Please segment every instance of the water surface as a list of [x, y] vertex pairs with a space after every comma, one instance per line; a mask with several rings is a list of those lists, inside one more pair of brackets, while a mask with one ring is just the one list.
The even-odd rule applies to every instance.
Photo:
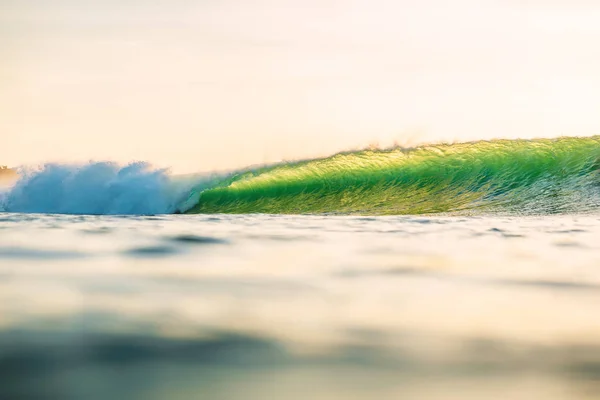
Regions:
[[591, 399], [600, 397], [600, 217], [596, 215], [508, 217], [440, 217], [418, 216], [370, 217], [246, 215], [84, 216], [0, 213], [0, 397], [185, 399], [192, 398], [227, 399], [359, 399], [382, 398], [437, 399], [496, 398]]

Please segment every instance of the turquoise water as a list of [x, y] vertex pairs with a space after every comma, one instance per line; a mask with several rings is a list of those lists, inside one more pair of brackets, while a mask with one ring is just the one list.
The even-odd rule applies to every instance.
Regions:
[[0, 398], [276, 399], [298, 399], [491, 399], [596, 399], [600, 394], [600, 215], [589, 212], [585, 215], [505, 216], [366, 216], [223, 215], [94, 216], [0, 213]]

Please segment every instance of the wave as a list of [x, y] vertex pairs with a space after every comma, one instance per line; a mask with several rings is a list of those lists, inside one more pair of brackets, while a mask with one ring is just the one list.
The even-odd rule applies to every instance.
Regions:
[[466, 214], [493, 213], [527, 214], [582, 213], [600, 211], [600, 136], [587, 137], [566, 137], [554, 139], [480, 141], [468, 143], [431, 145], [408, 149], [369, 150], [341, 153], [327, 158], [282, 164], [234, 174], [211, 187], [192, 191], [195, 205], [187, 211], [193, 213], [239, 213], [310, 214], [319, 213], [377, 215], [452, 213]]
[[172, 176], [167, 169], [158, 169], [143, 161], [124, 166], [108, 162], [99, 162], [80, 165], [47, 164], [37, 168], [18, 168], [19, 179], [8, 188], [0, 189], [0, 211], [32, 213], [98, 214], [241, 213], [375, 215], [426, 214], [442, 213], [463, 214], [503, 213], [518, 214], [584, 213], [600, 211], [600, 136], [578, 138], [570, 137], [553, 139], [480, 141], [468, 143], [429, 145], [408, 149], [366, 150], [341, 153], [325, 158], [278, 164], [216, 175], [202, 175]]

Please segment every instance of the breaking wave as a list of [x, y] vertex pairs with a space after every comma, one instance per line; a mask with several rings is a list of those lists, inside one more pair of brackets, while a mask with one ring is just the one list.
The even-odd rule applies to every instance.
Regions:
[[521, 214], [584, 213], [600, 211], [600, 136], [591, 137], [524, 140], [500, 140], [453, 144], [428, 145], [409, 149], [368, 150], [340, 153], [327, 158], [285, 163], [216, 176], [200, 175], [174, 176], [164, 169], [157, 169], [146, 163], [135, 163], [125, 166], [104, 162], [75, 165], [48, 164], [36, 169], [20, 168], [18, 181], [0, 195], [0, 211], [43, 213], [94, 214], [228, 213], [387, 215], [447, 213], [456, 214], [475, 214], [494, 213]]
[[108, 161], [78, 165], [47, 164], [38, 168], [20, 168], [18, 172], [20, 177], [12, 187], [5, 190], [0, 202], [0, 209], [9, 212], [77, 214], [158, 214], [174, 212], [180, 200], [188, 194], [192, 184], [187, 180], [174, 180], [166, 170], [153, 168], [150, 164], [141, 162], [123, 166]]

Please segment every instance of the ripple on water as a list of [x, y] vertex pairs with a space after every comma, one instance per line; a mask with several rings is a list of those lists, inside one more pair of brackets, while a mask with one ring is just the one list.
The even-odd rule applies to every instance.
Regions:
[[552, 244], [557, 247], [564, 247], [581, 248], [585, 247], [584, 245], [578, 242], [570, 240], [565, 240], [561, 241], [556, 241]]
[[88, 254], [71, 251], [47, 250], [35, 249], [19, 247], [0, 247], [0, 258], [17, 259], [40, 259], [44, 260], [61, 259], [66, 259], [83, 258], [88, 256]]
[[171, 236], [166, 239], [179, 243], [194, 245], [199, 245], [222, 244], [229, 244], [229, 241], [225, 239], [215, 237], [194, 235], [192, 234], [180, 234], [182, 235]]
[[488, 230], [488, 232], [497, 233], [504, 237], [505, 238], [521, 238], [525, 237], [525, 235], [512, 233], [506, 231], [498, 228], [492, 228]]
[[297, 235], [286, 233], [284, 234], [250, 234], [244, 235], [245, 238], [253, 240], [279, 241], [285, 242], [304, 241], [315, 241], [317, 236], [309, 235]]
[[343, 278], [361, 278], [366, 277], [389, 276], [389, 277], [396, 276], [406, 276], [429, 275], [430, 271], [412, 267], [399, 267], [395, 268], [375, 268], [371, 269], [367, 268], [363, 269], [350, 269], [342, 270], [334, 275]]
[[586, 290], [600, 291], [600, 285], [594, 283], [570, 281], [548, 280], [528, 280], [506, 279], [492, 281], [492, 283], [503, 285], [522, 287], [527, 287], [545, 289], [570, 290]]
[[115, 228], [105, 227], [100, 227], [98, 228], [93, 228], [83, 229], [80, 231], [81, 233], [94, 235], [101, 234], [108, 234], [113, 232]]
[[549, 233], [564, 234], [579, 233], [583, 233], [588, 232], [587, 230], [583, 229], [567, 229], [563, 230], [551, 230], [547, 232]]
[[127, 256], [134, 257], [150, 258], [157, 257], [164, 257], [179, 254], [181, 253], [181, 250], [173, 246], [163, 245], [152, 245], [150, 246], [143, 246], [131, 248], [126, 250], [123, 254]]

